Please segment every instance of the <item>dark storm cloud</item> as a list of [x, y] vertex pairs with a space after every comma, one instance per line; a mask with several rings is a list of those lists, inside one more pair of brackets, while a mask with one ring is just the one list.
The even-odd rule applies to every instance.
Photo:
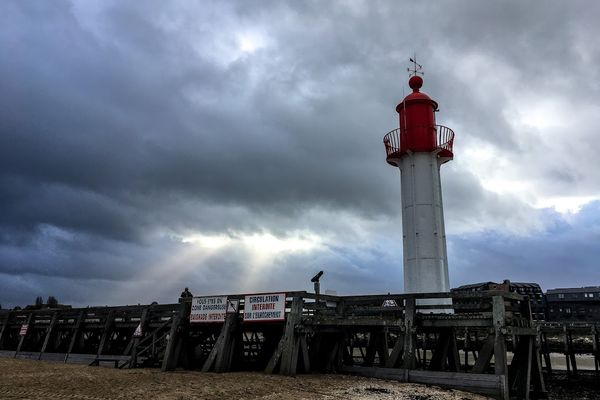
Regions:
[[[384, 164], [381, 137], [397, 125], [395, 106], [401, 99], [406, 58], [416, 50], [427, 69], [425, 90], [440, 102], [439, 123], [457, 124], [457, 150], [481, 141], [497, 152], [514, 152], [507, 159], [520, 163], [539, 191], [555, 195], [569, 191], [585, 196], [599, 193], [589, 147], [574, 147], [572, 152], [557, 154], [555, 164], [529, 159], [553, 150], [551, 143], [536, 142], [534, 154], [523, 130], [512, 124], [510, 113], [519, 94], [538, 91], [542, 97], [557, 91], [593, 106], [597, 102], [599, 46], [582, 42], [593, 35], [597, 8], [589, 4], [539, 4], [452, 2], [401, 5], [394, 2], [236, 2], [170, 3], [158, 2], [12, 2], [0, 4], [0, 50], [5, 56], [0, 64], [0, 270], [0, 301], [26, 302], [18, 292], [64, 290], [72, 281], [69, 302], [99, 301], [109, 289], [121, 302], [167, 298], [188, 281], [205, 290], [235, 291], [234, 278], [245, 274], [252, 249], [230, 248], [176, 266], [186, 272], [176, 277], [158, 273], [191, 248], [180, 239], [195, 234], [230, 236], [270, 232], [284, 239], [298, 231], [309, 231], [326, 238], [319, 250], [276, 257], [271, 275], [264, 274], [253, 288], [268, 290], [289, 278], [299, 282], [326, 264], [343, 291], [375, 290], [388, 275], [401, 287], [397, 270], [400, 257], [399, 173]], [[505, 229], [509, 232], [544, 227], [546, 219], [520, 198], [486, 191], [469, 162], [459, 160], [443, 171], [448, 233]], [[143, 282], [147, 275], [171, 281], [147, 296]], [[582, 142], [592, 137], [595, 124], [576, 122]], [[460, 236], [455, 255], [475, 242], [470, 236]], [[254, 36], [256, 49], [243, 51], [239, 40]], [[395, 238], [385, 250], [378, 247], [388, 234]], [[482, 255], [494, 251], [482, 244]], [[351, 287], [359, 278], [362, 287]]]
[[[16, 109], [35, 118], [25, 118], [17, 113], [2, 115], [5, 126], [3, 153], [3, 169], [6, 174], [41, 182], [62, 184], [86, 191], [100, 192], [127, 205], [133, 194], [150, 195], [158, 200], [167, 193], [198, 196], [213, 201], [237, 203], [258, 207], [270, 207], [270, 203], [285, 205], [292, 209], [316, 202], [340, 203], [344, 207], [367, 208], [372, 204], [379, 209], [385, 202], [380, 190], [371, 182], [368, 172], [376, 174], [377, 163], [364, 164], [364, 153], [357, 138], [367, 126], [347, 127], [347, 118], [340, 118], [340, 108], [316, 121], [309, 113], [314, 111], [302, 100], [298, 106], [283, 103], [294, 87], [266, 85], [249, 93], [244, 85], [250, 67], [241, 62], [219, 71], [191, 55], [190, 64], [171, 71], [168, 61], [162, 70], [153, 65], [162, 65], [171, 54], [158, 45], [141, 47], [136, 42], [142, 35], [149, 43], [168, 42], [169, 36], [160, 34], [146, 21], [129, 12], [111, 11], [111, 21], [118, 36], [119, 47], [101, 46], [77, 24], [68, 8], [46, 24], [64, 26], [65, 36], [80, 38], [67, 49], [62, 37], [40, 36], [45, 26], [37, 28], [38, 34], [28, 35], [23, 46], [44, 48], [40, 52], [17, 59], [5, 74], [10, 95], [5, 99], [17, 99]], [[206, 92], [219, 93], [218, 109], [199, 107], [183, 98], [185, 90], [195, 91], [196, 86], [200, 97]], [[365, 185], [372, 186], [368, 192], [379, 196], [365, 200], [357, 195]], [[380, 156], [378, 144], [371, 146], [369, 154]], [[50, 217], [48, 222], [64, 226], [64, 221]], [[134, 55], [124, 60], [124, 45]], [[91, 56], [78, 62], [72, 54]], [[19, 10], [14, 12], [18, 18], [28, 19]], [[52, 77], [44, 77], [44, 70], [54, 71]], [[201, 71], [184, 73], [198, 65]], [[123, 220], [117, 212], [112, 219]], [[20, 25], [27, 28], [29, 24], [24, 20]], [[214, 87], [213, 82], [228, 82]], [[359, 104], [344, 104], [352, 108]], [[15, 213], [7, 207], [7, 214]]]

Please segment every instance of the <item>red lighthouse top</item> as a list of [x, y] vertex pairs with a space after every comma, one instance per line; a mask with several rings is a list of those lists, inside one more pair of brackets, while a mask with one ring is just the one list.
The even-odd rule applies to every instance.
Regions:
[[404, 102], [411, 102], [417, 100], [423, 100], [429, 103], [433, 109], [432, 113], [437, 110], [437, 102], [433, 101], [429, 96], [425, 94], [420, 92], [420, 88], [422, 87], [423, 83], [423, 78], [417, 75], [412, 75], [408, 81], [409, 87], [414, 91], [406, 97], [396, 108], [397, 112], [399, 113], [401, 112], [399, 108], [403, 105]]
[[408, 83], [413, 92], [404, 98], [402, 102], [397, 105], [396, 110], [399, 115], [399, 128], [388, 133], [384, 138], [388, 163], [395, 165], [402, 156], [410, 152], [437, 152], [438, 157], [443, 158], [445, 162], [453, 158], [452, 148], [454, 133], [447, 127], [436, 125], [435, 114], [438, 108], [438, 104], [424, 93], [420, 92], [423, 82], [423, 78], [417, 75], [415, 70], [415, 75], [411, 76]]

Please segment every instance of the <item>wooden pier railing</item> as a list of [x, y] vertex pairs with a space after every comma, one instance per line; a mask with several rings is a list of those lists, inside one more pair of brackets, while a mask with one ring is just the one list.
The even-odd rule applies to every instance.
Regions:
[[333, 296], [297, 291], [285, 293], [284, 320], [255, 322], [245, 318], [245, 295], [227, 295], [227, 300], [235, 300], [237, 308], [223, 320], [211, 323], [190, 323], [191, 298], [181, 299], [179, 303], [112, 307], [94, 307], [74, 309], [0, 310], [0, 356], [117, 366], [121, 368], [158, 367], [165, 371], [181, 368], [220, 372], [240, 370], [256, 370], [287, 375], [312, 372], [342, 372], [410, 382], [432, 384], [487, 394], [499, 399], [520, 398], [544, 398], [546, 394], [544, 380], [553, 377], [551, 353], [563, 353], [570, 376], [579, 373], [576, 356], [582, 353], [593, 354], [596, 374], [600, 366], [598, 331], [594, 323], [585, 325], [538, 323], [533, 322], [528, 299], [518, 294], [503, 292], [467, 293], [395, 294], [352, 296]]

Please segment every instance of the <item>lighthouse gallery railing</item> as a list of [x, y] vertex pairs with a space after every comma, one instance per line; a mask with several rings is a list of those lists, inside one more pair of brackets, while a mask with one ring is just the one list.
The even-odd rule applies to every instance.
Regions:
[[[386, 150], [386, 154], [388, 157], [395, 154], [401, 154], [408, 149], [401, 149], [401, 139], [402, 135], [406, 134], [406, 129], [401, 131], [400, 127], [391, 131], [385, 135], [383, 140]], [[436, 147], [441, 150], [445, 150], [444, 153], [449, 152], [451, 155], [453, 150], [454, 132], [450, 128], [440, 125], [434, 125], [433, 127], [436, 132]], [[431, 129], [431, 126], [419, 126], [415, 127], [410, 127], [411, 130], [418, 129]]]

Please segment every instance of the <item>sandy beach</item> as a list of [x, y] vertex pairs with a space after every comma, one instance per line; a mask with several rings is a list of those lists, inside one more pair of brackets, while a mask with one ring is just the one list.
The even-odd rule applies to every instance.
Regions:
[[206, 400], [229, 399], [309, 400], [319, 399], [384, 400], [390, 399], [411, 400], [486, 400], [486, 397], [458, 391], [424, 386], [342, 375], [306, 375], [295, 377], [287, 377], [244, 372], [220, 374], [185, 371], [163, 373], [156, 369], [136, 369], [122, 370], [103, 367], [92, 367], [41, 361], [0, 359], [0, 399], [76, 399], [89, 400], [112, 399], [143, 399], [178, 400], [199, 399]]

